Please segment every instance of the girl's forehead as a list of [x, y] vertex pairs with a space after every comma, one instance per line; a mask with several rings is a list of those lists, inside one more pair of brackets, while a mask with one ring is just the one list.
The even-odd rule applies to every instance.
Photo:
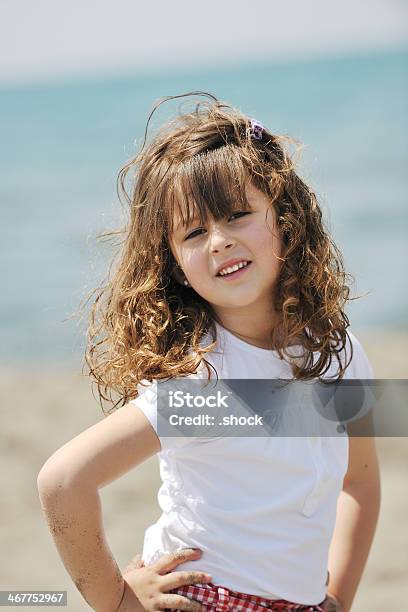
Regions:
[[[197, 205], [193, 204], [191, 207], [182, 209], [178, 207], [173, 211], [172, 222], [173, 228], [175, 232], [184, 229], [189, 225], [194, 222], [199, 221], [201, 217], [200, 211]], [[209, 210], [207, 214], [211, 213]]]
[[207, 222], [209, 218], [216, 220], [234, 210], [243, 207], [238, 203], [230, 202], [223, 206], [224, 211], [215, 211], [209, 206], [199, 208], [196, 204], [189, 205], [189, 207], [182, 210], [178, 208], [173, 211], [172, 217], [170, 223], [170, 230], [173, 235], [176, 235], [183, 232], [191, 226], [200, 223]]
[[238, 208], [249, 209], [248, 197], [253, 189], [250, 184], [254, 179], [257, 184], [257, 174], [253, 172], [240, 148], [236, 147], [221, 147], [202, 152], [186, 159], [182, 163], [174, 165], [166, 177], [165, 186], [164, 203], [166, 211], [168, 230], [173, 233], [197, 220], [207, 221], [209, 217], [219, 220]]
[[256, 205], [257, 202], [267, 199], [267, 196], [248, 180], [245, 185], [245, 194], [243, 194], [243, 198], [239, 198], [237, 193], [235, 197], [229, 198], [223, 198], [223, 203], [219, 202], [214, 207], [214, 202], [211, 202], [211, 198], [201, 200], [200, 205], [191, 199], [182, 198], [182, 201], [173, 201], [173, 206], [171, 206], [169, 213], [169, 219], [172, 227], [175, 232], [188, 226], [197, 221], [204, 220], [208, 217], [220, 218], [226, 213], [246, 205]]

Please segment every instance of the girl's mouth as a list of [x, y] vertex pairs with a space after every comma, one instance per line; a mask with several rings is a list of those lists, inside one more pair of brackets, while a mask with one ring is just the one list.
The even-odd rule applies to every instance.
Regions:
[[228, 281], [232, 281], [244, 275], [247, 270], [250, 266], [252, 262], [248, 261], [247, 265], [231, 273], [223, 275], [218, 274], [217, 277], [223, 280]]

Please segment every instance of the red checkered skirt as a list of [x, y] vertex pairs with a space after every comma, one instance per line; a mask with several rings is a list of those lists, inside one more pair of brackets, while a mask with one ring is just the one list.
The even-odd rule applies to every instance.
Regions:
[[308, 605], [300, 604], [281, 599], [277, 600], [273, 600], [249, 594], [233, 591], [221, 586], [210, 583], [205, 584], [187, 585], [176, 588], [168, 592], [181, 595], [199, 602], [210, 612], [264, 612], [267, 610], [275, 612], [297, 611], [310, 612], [325, 612], [322, 607], [323, 602], [315, 605]]

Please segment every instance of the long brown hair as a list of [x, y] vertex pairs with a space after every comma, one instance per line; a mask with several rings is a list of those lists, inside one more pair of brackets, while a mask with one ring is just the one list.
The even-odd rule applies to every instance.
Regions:
[[[283, 244], [283, 261], [277, 283], [274, 309], [283, 316], [273, 330], [271, 340], [281, 358], [291, 360], [286, 348], [299, 336], [305, 349], [303, 364], [291, 362], [293, 377], [300, 380], [317, 378], [328, 371], [334, 354], [339, 364], [338, 381], [342, 378], [352, 358], [345, 365], [338, 356], [346, 347], [348, 320], [344, 310], [350, 292], [345, 271], [341, 254], [325, 229], [316, 195], [298, 175], [287, 145], [300, 144], [291, 137], [273, 134], [265, 127], [261, 140], [251, 138], [250, 119], [238, 109], [220, 101], [211, 94], [204, 92], [191, 92], [161, 99], [154, 107], [148, 119], [142, 150], [119, 171], [117, 186], [119, 198], [123, 198], [130, 214], [122, 230], [102, 233], [101, 237], [120, 235], [123, 239], [117, 263], [112, 273], [113, 260], [106, 282], [91, 293], [96, 294], [89, 317], [85, 360], [89, 367], [88, 375], [96, 382], [100, 398], [113, 402], [112, 391], [120, 396], [114, 407], [137, 397], [139, 382], [182, 377], [195, 372], [202, 362], [210, 375], [210, 366], [204, 355], [215, 347], [216, 331], [212, 307], [190, 287], [185, 287], [171, 276], [176, 263], [168, 243], [176, 208], [187, 222], [191, 217], [193, 205], [204, 223], [209, 214], [217, 220], [231, 213], [238, 205], [249, 208], [245, 192], [245, 181], [249, 178], [255, 186], [267, 195], [276, 211], [277, 225]], [[161, 128], [146, 147], [147, 128], [153, 112], [165, 101], [192, 95], [203, 95], [211, 99], [198, 101], [193, 111], [181, 113]], [[205, 347], [200, 341], [210, 331], [214, 342]], [[127, 193], [125, 183], [129, 173], [133, 176], [131, 194]], [[314, 364], [316, 351], [321, 354]]]

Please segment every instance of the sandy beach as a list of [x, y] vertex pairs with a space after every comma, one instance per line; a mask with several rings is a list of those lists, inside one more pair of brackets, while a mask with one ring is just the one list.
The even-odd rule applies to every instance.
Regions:
[[[76, 370], [51, 367], [22, 372], [2, 369], [0, 373], [0, 386], [2, 413], [1, 458], [2, 466], [2, 483], [0, 551], [0, 590], [68, 590], [68, 611], [84, 611], [90, 609], [75, 588], [60, 559], [41, 512], [36, 485], [37, 475], [45, 460], [60, 446], [104, 417], [99, 404], [93, 396], [90, 381], [80, 375], [81, 363]], [[408, 438], [377, 438], [382, 478], [382, 508], [376, 536], [352, 612], [381, 612], [399, 607], [398, 602], [408, 599], [408, 531], [405, 526], [408, 513]], [[144, 531], [160, 514], [156, 498], [159, 481], [157, 458], [153, 458], [101, 491], [105, 529], [110, 546], [121, 568], [125, 567], [133, 555], [141, 551]], [[364, 346], [378, 378], [408, 378], [408, 332], [375, 334], [356, 330], [356, 334]]]

